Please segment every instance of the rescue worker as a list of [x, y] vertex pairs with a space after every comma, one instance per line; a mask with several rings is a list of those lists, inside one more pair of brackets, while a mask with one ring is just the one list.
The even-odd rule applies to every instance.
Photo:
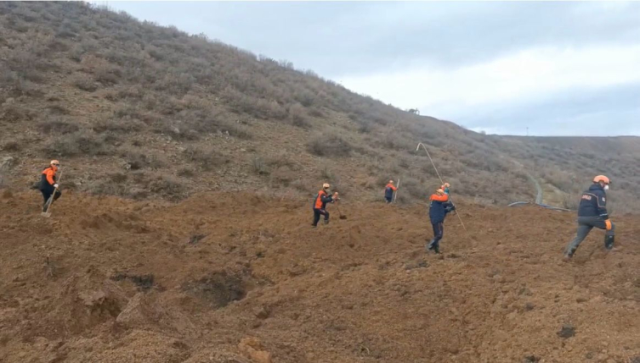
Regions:
[[388, 184], [385, 187], [385, 195], [384, 197], [387, 203], [388, 204], [392, 202], [394, 193], [395, 192], [397, 191], [397, 187], [394, 186], [394, 181], [392, 180], [390, 180]]
[[587, 236], [594, 227], [605, 230], [605, 234], [604, 245], [607, 250], [613, 249], [615, 225], [609, 219], [608, 213], [606, 207], [606, 192], [609, 188], [610, 182], [609, 178], [603, 175], [598, 175], [593, 179], [593, 183], [587, 191], [583, 192], [580, 201], [578, 211], [578, 224], [576, 236], [569, 244], [566, 249], [564, 256], [564, 261], [570, 261], [575, 252], [581, 243]]
[[50, 162], [50, 166], [44, 169], [41, 174], [41, 179], [40, 183], [39, 188], [43, 196], [44, 201], [43, 208], [43, 212], [47, 211], [48, 207], [47, 203], [52, 194], [54, 194], [52, 203], [58, 199], [61, 195], [61, 191], [57, 190], [58, 187], [56, 175], [59, 169], [60, 164], [58, 160], [53, 160]]
[[438, 189], [435, 194], [431, 195], [430, 202], [429, 215], [433, 230], [433, 238], [427, 246], [427, 251], [432, 250], [437, 254], [439, 251], [439, 245], [440, 241], [443, 237], [444, 231], [443, 225], [446, 214], [455, 209], [449, 202], [449, 196], [445, 193], [443, 189]]
[[312, 225], [314, 228], [317, 227], [321, 215], [324, 216], [324, 224], [329, 224], [329, 214], [326, 210], [326, 203], [332, 203], [336, 200], [339, 200], [338, 196], [338, 192], [336, 192], [332, 195], [329, 194], [330, 185], [327, 183], [323, 183], [323, 189], [318, 192], [314, 199], [313, 208], [314, 216]]

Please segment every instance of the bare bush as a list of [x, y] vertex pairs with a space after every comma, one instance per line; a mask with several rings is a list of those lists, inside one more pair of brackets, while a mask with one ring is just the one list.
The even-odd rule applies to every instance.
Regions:
[[46, 134], [50, 134], [61, 135], [73, 133], [77, 132], [80, 128], [75, 124], [69, 122], [57, 117], [48, 120], [39, 124], [39, 129]]
[[157, 169], [166, 165], [157, 155], [151, 154], [148, 152], [143, 153], [127, 149], [122, 149], [124, 150], [120, 150], [120, 156], [124, 159], [127, 164], [127, 167], [131, 170], [138, 170], [148, 168], [153, 169]]
[[251, 164], [254, 172], [259, 175], [266, 175], [270, 174], [270, 172], [269, 168], [266, 163], [261, 157], [257, 156], [253, 156], [251, 159]]
[[15, 152], [19, 151], [21, 150], [21, 146], [19, 142], [15, 141], [8, 141], [3, 144], [1, 149], [4, 151]]
[[320, 134], [314, 138], [306, 145], [309, 152], [317, 156], [334, 157], [346, 157], [350, 156], [353, 149], [352, 145], [339, 136], [332, 134]]
[[98, 87], [94, 81], [87, 78], [77, 78], [77, 79], [73, 81], [73, 85], [79, 89], [88, 92], [92, 92], [97, 91]]
[[302, 105], [297, 104], [289, 107], [289, 119], [292, 125], [303, 128], [308, 128], [311, 126], [308, 120], [306, 112]]
[[59, 155], [64, 157], [85, 156], [102, 156], [111, 155], [115, 152], [109, 144], [109, 136], [100, 137], [91, 131], [82, 130], [72, 133], [63, 135], [54, 139], [45, 145], [42, 149], [43, 154], [48, 157]]
[[144, 129], [146, 125], [142, 122], [136, 119], [133, 119], [127, 116], [123, 118], [117, 119], [99, 120], [92, 128], [95, 132], [100, 133], [108, 132], [121, 133], [129, 133], [138, 132]]
[[195, 163], [200, 166], [202, 170], [208, 171], [223, 166], [229, 162], [229, 159], [212, 149], [204, 149], [190, 146], [186, 148], [183, 152], [184, 157], [187, 161]]

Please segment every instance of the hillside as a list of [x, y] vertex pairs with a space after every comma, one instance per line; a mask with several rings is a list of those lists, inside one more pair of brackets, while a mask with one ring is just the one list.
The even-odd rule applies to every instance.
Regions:
[[[626, 202], [637, 203], [638, 193], [633, 187], [637, 154], [617, 157], [612, 165], [609, 155], [596, 155], [596, 165], [583, 166], [579, 163], [592, 157], [590, 148], [574, 151], [561, 145], [542, 146], [538, 140], [484, 136], [433, 118], [414, 115], [352, 92], [309, 71], [296, 71], [290, 63], [259, 56], [201, 36], [190, 36], [178, 30], [140, 22], [128, 16], [78, 3], [23, 3], [5, 2], [0, 4], [0, 78], [0, 126], [0, 157], [14, 159], [2, 172], [5, 187], [27, 188], [51, 158], [63, 160], [65, 189], [142, 199], [158, 197], [176, 201], [201, 191], [263, 190], [278, 195], [310, 196], [327, 179], [346, 197], [359, 200], [380, 200], [381, 189], [388, 178], [401, 179], [400, 203], [422, 199], [440, 183], [423, 150], [414, 151], [418, 141], [428, 145], [443, 177], [452, 183], [456, 194], [479, 202], [505, 204], [517, 200], [533, 200], [536, 192], [522, 168], [514, 168], [513, 158], [542, 178], [581, 181], [602, 170], [619, 182], [614, 190], [624, 192]], [[623, 147], [612, 141], [611, 147], [621, 153]], [[561, 193], [574, 192], [560, 182]]]
[[309, 210], [304, 200], [289, 198], [281, 200], [249, 193], [205, 193], [176, 204], [151, 201], [134, 202], [113, 197], [96, 198], [74, 193], [56, 207], [53, 218], [41, 219], [29, 193], [0, 193], [0, 246], [0, 362], [227, 363], [474, 362], [511, 363], [640, 362], [640, 277], [636, 268], [640, 262], [640, 218], [618, 217], [617, 250], [604, 253], [601, 233], [593, 233], [578, 251], [572, 264], [561, 263], [561, 250], [574, 233], [573, 215], [532, 207], [510, 209], [460, 204], [469, 233], [465, 233], [455, 218], [448, 220], [441, 256], [423, 254], [428, 228], [420, 206], [391, 207], [377, 203], [344, 206], [342, 211], [349, 217], [313, 231], [308, 226]]
[[[311, 72], [218, 42], [76, 2], [0, 2], [0, 307], [0, 363], [421, 363], [425, 362], [640, 363], [640, 274], [640, 217], [630, 214], [638, 200], [640, 145], [637, 138], [529, 138], [478, 134], [436, 118], [415, 115], [352, 92]], [[617, 229], [615, 250], [604, 252], [601, 231], [593, 231], [569, 263], [561, 262], [562, 250], [575, 233], [575, 215], [531, 206], [504, 208], [515, 200], [534, 200], [538, 183], [547, 203], [573, 207], [578, 191], [600, 172], [614, 179], [610, 203]], [[415, 149], [419, 141], [428, 147], [441, 174], [450, 182], [466, 231], [455, 216], [447, 217], [441, 255], [425, 254], [423, 245], [432, 235], [424, 207], [425, 199], [440, 183], [424, 151]], [[61, 159], [63, 197], [54, 204], [51, 218], [39, 217], [41, 196], [30, 188], [51, 158]], [[327, 180], [344, 196], [339, 206], [346, 219], [338, 219], [337, 205], [330, 205], [331, 224], [310, 229], [310, 197]], [[402, 179], [397, 206], [380, 203], [382, 189], [388, 178]]]

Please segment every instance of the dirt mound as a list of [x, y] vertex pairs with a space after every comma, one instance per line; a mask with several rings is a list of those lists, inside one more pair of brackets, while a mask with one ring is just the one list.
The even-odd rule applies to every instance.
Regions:
[[275, 199], [249, 194], [202, 194], [175, 205], [158, 202], [133, 202], [116, 198], [94, 198], [68, 192], [55, 207], [51, 219], [39, 217], [39, 195], [8, 193], [0, 199], [0, 362], [184, 362], [193, 363], [326, 362], [626, 362], [640, 359], [640, 276], [638, 272], [640, 218], [632, 216], [617, 218], [617, 250], [605, 253], [601, 233], [595, 230], [569, 264], [560, 261], [562, 249], [574, 234], [574, 215], [533, 207], [505, 209], [460, 204], [459, 209], [469, 232], [465, 233], [455, 217], [447, 219], [441, 256], [424, 254], [425, 239], [432, 237], [424, 206], [398, 207], [380, 203], [346, 204], [340, 207], [349, 220], [340, 220], [335, 212], [329, 225], [311, 229], [309, 204], [307, 200]]

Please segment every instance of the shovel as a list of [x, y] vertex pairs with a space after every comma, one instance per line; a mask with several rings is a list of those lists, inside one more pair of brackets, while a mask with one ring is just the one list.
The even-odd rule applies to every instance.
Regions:
[[347, 218], [347, 216], [342, 214], [339, 208], [338, 204], [336, 204], [336, 207], [338, 211], [339, 215], [339, 219], [344, 220], [348, 219]]

